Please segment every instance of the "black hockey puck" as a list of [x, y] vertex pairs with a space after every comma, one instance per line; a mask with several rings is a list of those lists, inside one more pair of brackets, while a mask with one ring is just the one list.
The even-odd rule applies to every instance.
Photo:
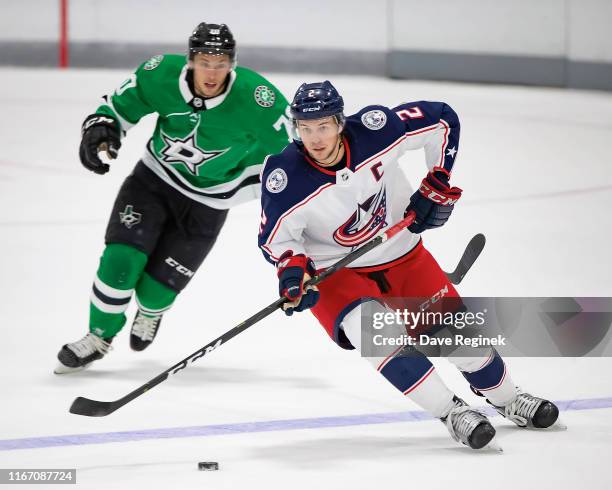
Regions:
[[219, 469], [219, 465], [218, 462], [198, 462], [198, 469], [201, 471], [214, 471]]

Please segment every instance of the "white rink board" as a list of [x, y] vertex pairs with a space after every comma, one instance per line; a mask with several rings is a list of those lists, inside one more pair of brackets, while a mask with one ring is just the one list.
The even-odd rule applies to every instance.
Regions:
[[[175, 377], [110, 416], [96, 420], [67, 413], [72, 398], [82, 395], [104, 400], [121, 397], [275, 299], [275, 274], [255, 246], [260, 214], [257, 202], [234, 209], [212, 253], [164, 321], [158, 340], [142, 354], [129, 351], [127, 329], [115, 340], [113, 353], [86, 372], [67, 378], [51, 374], [57, 349], [86, 332], [89, 290], [102, 248], [105, 224], [117, 189], [140, 155], [154, 122], [150, 118], [131, 131], [110, 174], [100, 177], [81, 168], [77, 155], [81, 119], [96, 107], [98, 97], [120, 83], [128, 73], [120, 71], [57, 71], [0, 69], [0, 236], [0, 387], [0, 446], [9, 439], [101, 433], [286, 420], [418, 411], [353, 353], [337, 349], [308, 313], [288, 319], [277, 313]], [[515, 87], [396, 81], [372, 78], [337, 77], [332, 80], [342, 92], [350, 111], [370, 103], [394, 104], [410, 100], [445, 100], [457, 110], [463, 122], [461, 148], [453, 180], [465, 193], [447, 227], [425, 234], [425, 243], [446, 270], [452, 268], [468, 238], [480, 231], [489, 239], [484, 253], [459, 289], [466, 296], [612, 296], [611, 230], [612, 96], [601, 93]], [[569, 431], [540, 433], [520, 430], [498, 417], [494, 418], [505, 454], [475, 454], [453, 442], [439, 421], [355, 425], [284, 430], [45, 448], [0, 450], [0, 467], [77, 468], [78, 488], [207, 488], [211, 489], [342, 488], [417, 487], [427, 489], [610, 488], [612, 478], [604, 463], [612, 454], [611, 408], [563, 412]], [[611, 359], [509, 359], [513, 377], [525, 389], [556, 401], [612, 398]], [[443, 360], [435, 363], [450, 386], [472, 403], [481, 404], [458, 373]], [[268, 75], [289, 96], [302, 81], [316, 81], [320, 76]], [[419, 151], [406, 158], [408, 173], [416, 179], [426, 171]], [[230, 289], [239, 279], [252, 283], [252, 295], [233, 301]], [[219, 461], [219, 472], [197, 472], [197, 461]]]

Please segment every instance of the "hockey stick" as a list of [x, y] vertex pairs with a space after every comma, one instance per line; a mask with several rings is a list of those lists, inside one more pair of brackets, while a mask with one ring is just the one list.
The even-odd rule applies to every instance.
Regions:
[[453, 272], [445, 273], [451, 282], [456, 285], [460, 284], [460, 283], [466, 274], [470, 269], [484, 248], [486, 241], [484, 234], [479, 233], [472, 238], [468, 244], [457, 266]]
[[[70, 413], [87, 416], [105, 416], [110, 414], [164, 381], [171, 375], [175, 375], [190, 364], [201, 358], [277, 310], [288, 299], [281, 297], [249, 318], [211, 342], [180, 362], [176, 364], [138, 388], [119, 399], [109, 402], [92, 400], [84, 397], [77, 397], [69, 408]], [[310, 280], [307, 284], [315, 285], [391, 238], [408, 226], [414, 221], [415, 215], [412, 211], [402, 220], [361, 247], [350, 253], [317, 276]]]
[[[287, 298], [280, 298], [183, 360], [123, 397], [117, 400], [109, 402], [92, 400], [84, 397], [77, 397], [69, 408], [70, 413], [86, 416], [105, 416], [110, 414], [164, 381], [170, 376], [178, 373], [192, 363], [201, 358], [277, 310], [285, 302]], [[391, 238], [413, 222], [414, 216], [412, 213], [405, 218], [361, 247], [353, 251], [317, 276], [307, 283], [315, 285]], [[484, 236], [480, 234], [472, 238], [462, 256], [458, 265], [454, 271], [448, 275], [452, 282], [451, 275], [461, 281], [484, 247]]]

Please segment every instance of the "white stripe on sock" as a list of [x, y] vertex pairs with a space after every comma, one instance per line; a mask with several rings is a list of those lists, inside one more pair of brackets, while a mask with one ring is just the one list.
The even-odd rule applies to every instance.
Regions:
[[152, 316], [156, 315], [160, 315], [168, 310], [172, 307], [172, 304], [160, 309], [154, 309], [148, 308], [142, 305], [138, 299], [137, 295], [136, 297], [136, 302], [140, 311], [145, 314]]
[[95, 287], [103, 294], [111, 298], [116, 299], [121, 299], [130, 298], [134, 290], [135, 289], [123, 290], [117, 289], [110, 286], [101, 281], [97, 275], [95, 276], [94, 283]]
[[110, 305], [103, 302], [92, 292], [90, 298], [91, 303], [100, 310], [105, 313], [116, 314], [122, 313], [126, 311], [129, 305], [129, 303], [122, 305]]

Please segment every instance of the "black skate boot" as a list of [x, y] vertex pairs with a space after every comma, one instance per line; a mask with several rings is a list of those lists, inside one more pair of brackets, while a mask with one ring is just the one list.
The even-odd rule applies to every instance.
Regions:
[[158, 331], [163, 315], [149, 316], [146, 315], [139, 310], [136, 315], [131, 328], [130, 343], [131, 348], [136, 351], [141, 351], [147, 348], [153, 341]]
[[440, 419], [446, 426], [454, 440], [468, 446], [473, 449], [480, 449], [490, 444], [496, 433], [495, 429], [490, 423], [484, 414], [466, 404], [463, 400], [455, 396], [453, 399], [454, 405], [450, 410], [447, 415]]
[[114, 337], [103, 339], [89, 332], [84, 338], [75, 342], [63, 345], [57, 356], [59, 363], [53, 372], [56, 374], [63, 374], [80, 371], [88, 367], [93, 361], [101, 359], [112, 349], [111, 344]]
[[547, 400], [533, 396], [518, 389], [517, 397], [510, 403], [504, 407], [499, 407], [494, 405], [489, 402], [501, 415], [510, 420], [520, 427], [541, 428], [547, 428], [553, 425], [557, 421], [559, 414], [558, 407], [553, 403]]

